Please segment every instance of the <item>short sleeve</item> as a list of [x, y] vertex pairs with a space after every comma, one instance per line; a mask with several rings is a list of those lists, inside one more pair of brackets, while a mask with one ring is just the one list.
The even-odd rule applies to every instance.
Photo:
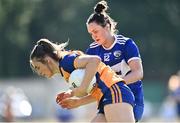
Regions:
[[128, 39], [130, 40], [127, 40], [125, 45], [124, 48], [124, 53], [125, 61], [128, 63], [130, 60], [135, 59], [140, 59], [140, 55], [139, 50], [137, 46], [133, 40], [132, 39]]
[[89, 47], [86, 51], [85, 53], [89, 55], [94, 55], [95, 53], [94, 54], [95, 51], [91, 48]]
[[67, 55], [60, 61], [59, 66], [63, 68], [64, 70], [70, 73], [74, 70], [75, 70], [74, 62], [78, 55], [76, 54], [71, 54]]
[[86, 54], [90, 54], [90, 48], [87, 48], [85, 52]]

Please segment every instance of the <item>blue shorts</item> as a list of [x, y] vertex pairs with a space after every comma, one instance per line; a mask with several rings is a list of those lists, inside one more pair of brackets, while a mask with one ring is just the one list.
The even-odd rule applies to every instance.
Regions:
[[134, 111], [134, 115], [136, 122], [140, 120], [142, 117], [144, 109], [144, 99], [143, 88], [142, 81], [138, 81], [136, 82], [128, 85], [129, 89], [130, 88], [134, 95], [135, 99], [135, 105], [133, 109]]
[[104, 92], [103, 96], [100, 101], [98, 107], [98, 111], [99, 109], [98, 113], [103, 113], [104, 115], [104, 106], [109, 104], [120, 103], [125, 102], [131, 104], [134, 108], [134, 103], [135, 99], [134, 96], [129, 87], [122, 82], [119, 82], [113, 85]]

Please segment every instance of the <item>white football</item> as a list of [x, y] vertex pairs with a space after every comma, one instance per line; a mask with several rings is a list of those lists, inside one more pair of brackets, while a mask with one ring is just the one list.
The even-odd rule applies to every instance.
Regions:
[[[82, 81], [83, 81], [83, 78], [85, 73], [85, 69], [77, 69], [73, 71], [70, 75], [68, 85], [69, 83], [70, 88], [75, 88], [80, 86]], [[90, 83], [89, 88], [88, 86], [87, 93], [89, 93], [91, 91], [94, 86], [96, 82], [96, 78], [95, 75]]]

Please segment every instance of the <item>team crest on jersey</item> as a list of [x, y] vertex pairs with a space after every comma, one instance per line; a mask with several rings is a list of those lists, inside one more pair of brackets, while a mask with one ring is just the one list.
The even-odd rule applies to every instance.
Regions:
[[113, 53], [116, 58], [119, 58], [121, 56], [121, 52], [122, 51], [118, 50]]

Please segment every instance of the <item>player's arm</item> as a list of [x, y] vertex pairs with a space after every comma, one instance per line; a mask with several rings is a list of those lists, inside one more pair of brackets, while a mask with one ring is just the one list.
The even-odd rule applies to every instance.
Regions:
[[61, 100], [56, 100], [58, 104], [62, 106], [64, 108], [73, 109], [71, 108], [76, 108], [83, 105], [91, 103], [95, 101], [100, 101], [100, 98], [101, 100], [103, 94], [102, 93], [100, 89], [99, 89], [97, 85], [92, 89], [93, 90], [89, 93], [91, 94], [80, 98], [67, 98], [69, 97], [65, 98], [61, 98], [62, 95], [57, 95], [60, 96], [58, 99], [63, 99]]
[[131, 40], [131, 39], [127, 41], [124, 47], [124, 53], [125, 59], [127, 62], [131, 70], [132, 71], [122, 78], [127, 82], [125, 83], [130, 84], [142, 79], [143, 77], [143, 70], [142, 61], [140, 56], [139, 49], [133, 40]]
[[96, 73], [101, 60], [98, 56], [92, 55], [82, 55], [78, 57], [74, 60], [74, 66], [77, 68], [81, 68], [85, 69], [85, 74], [82, 82], [80, 86], [74, 89], [73, 88], [72, 95], [74, 96], [81, 97], [87, 95], [87, 89], [94, 76]]
[[64, 108], [72, 109], [73, 108], [77, 108], [77, 107], [91, 103], [95, 101], [100, 101], [100, 100], [102, 96], [103, 95], [101, 91], [98, 87], [97, 84], [92, 90], [89, 95], [79, 98], [77, 98], [71, 97], [73, 98], [66, 96], [65, 98], [66, 93], [65, 95], [65, 92], [58, 94], [56, 100], [57, 103]]
[[140, 59], [136, 59], [129, 61], [129, 63], [128, 63], [131, 70], [131, 72], [122, 78], [127, 82], [125, 83], [130, 84], [136, 82], [137, 80], [141, 80], [143, 77], [143, 70], [142, 63]]
[[59, 103], [57, 104], [61, 105], [62, 108], [73, 109], [71, 108], [76, 108], [80, 106], [88, 104], [93, 102], [97, 100], [90, 95], [88, 95], [80, 98], [67, 98], [63, 100]]

